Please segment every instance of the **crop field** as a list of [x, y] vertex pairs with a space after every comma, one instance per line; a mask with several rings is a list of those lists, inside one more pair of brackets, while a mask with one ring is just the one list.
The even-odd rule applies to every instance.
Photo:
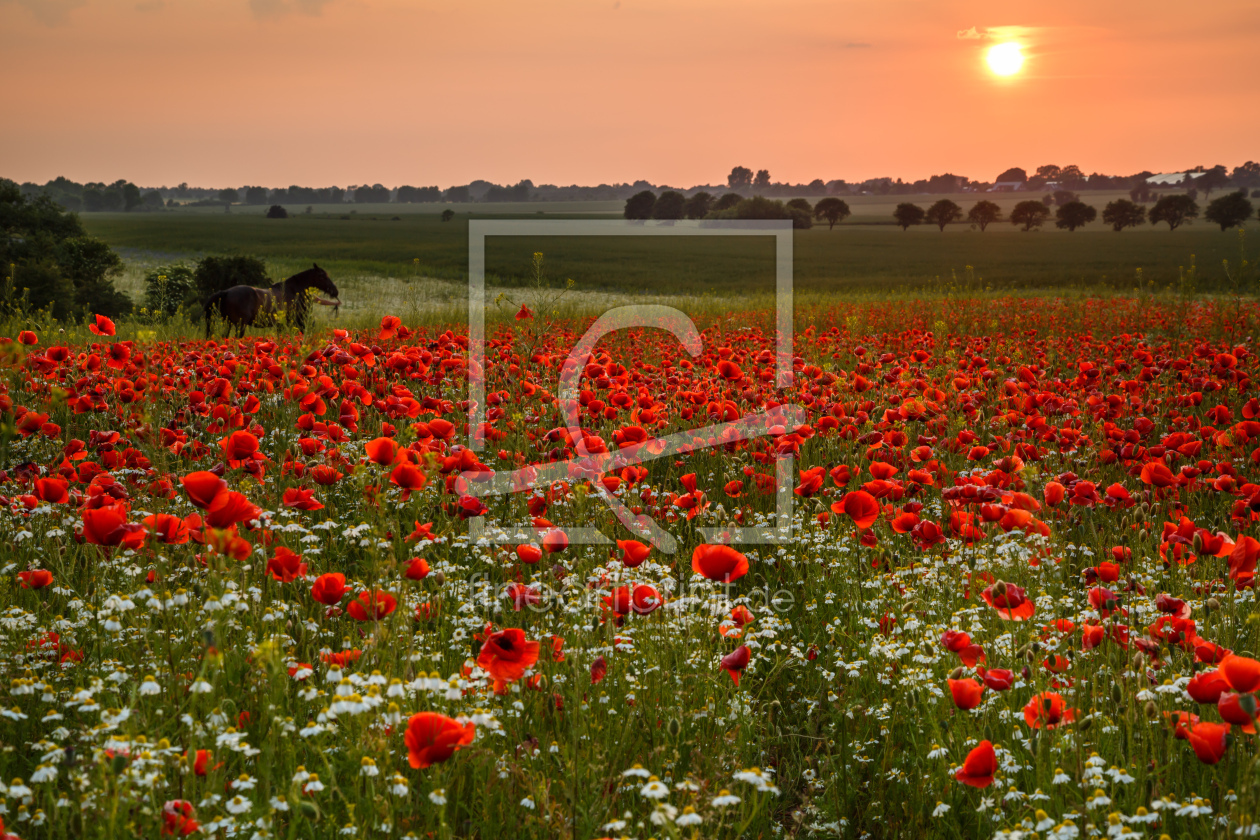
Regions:
[[[1260, 749], [1255, 732], [1260, 670], [1255, 584], [1260, 508], [1260, 366], [1252, 343], [1260, 312], [1250, 298], [959, 296], [920, 300], [813, 301], [798, 313], [791, 381], [776, 388], [774, 314], [766, 309], [702, 311], [695, 354], [655, 328], [612, 335], [569, 369], [581, 376], [573, 402], [557, 397], [564, 361], [591, 318], [555, 315], [544, 299], [512, 298], [513, 316], [490, 322], [485, 359], [471, 358], [464, 328], [384, 316], [371, 326], [204, 341], [97, 317], [90, 326], [21, 331], [1, 345], [0, 540], [5, 546], [0, 574], [0, 815], [22, 838], [205, 837], [273, 838], [920, 838], [1233, 837], [1260, 834]], [[913, 233], [903, 241], [1001, 243], [1084, 243], [1105, 235]], [[484, 448], [471, 446], [467, 400], [472, 373], [485, 379]], [[131, 226], [138, 248], [165, 250], [176, 215]], [[382, 230], [390, 224], [312, 219], [285, 230]], [[1120, 242], [1208, 241], [1195, 230], [1117, 235]], [[806, 232], [797, 242], [861, 241], [847, 230]], [[743, 437], [725, 425], [760, 416], [765, 434]], [[485, 481], [511, 473], [513, 494], [484, 495]], [[171, 251], [198, 250], [191, 228]], [[578, 539], [590, 527], [607, 536], [604, 545]], [[759, 525], [771, 541], [744, 540]]]
[[[1236, 266], [1241, 254], [1237, 231], [1225, 233], [1203, 221], [1170, 232], [1166, 226], [1114, 232], [1099, 222], [1072, 233], [1047, 227], [1029, 234], [1000, 221], [982, 232], [960, 223], [941, 231], [929, 224], [904, 231], [892, 224], [887, 198], [854, 197], [854, 217], [829, 231], [825, 223], [794, 234], [795, 288], [822, 296], [897, 292], [938, 294], [947, 291], [1159, 292], [1181, 284], [1182, 269], [1193, 265], [1197, 291], [1231, 291], [1234, 285], [1223, 266], [1226, 259]], [[348, 311], [364, 303], [379, 319], [381, 295], [400, 314], [424, 301], [459, 294], [441, 283], [458, 286], [467, 275], [467, 212], [446, 223], [433, 213], [407, 212], [404, 208], [442, 205], [347, 206], [342, 212], [268, 220], [260, 207], [215, 214], [187, 211], [151, 214], [84, 214], [87, 230], [120, 250], [132, 266], [122, 286], [137, 298], [145, 267], [209, 254], [232, 253], [262, 257], [279, 279], [319, 261], [339, 284], [349, 282]], [[577, 290], [636, 294], [753, 295], [773, 289], [773, 241], [767, 237], [730, 242], [707, 239], [665, 240], [548, 237], [534, 240], [504, 237], [487, 240], [487, 273], [492, 283], [509, 286], [526, 282], [533, 252], [546, 252], [552, 276], [574, 279]], [[1249, 260], [1256, 259], [1256, 225], [1250, 224]], [[544, 218], [600, 218], [548, 210]], [[435, 288], [406, 286], [419, 280], [440, 281]], [[541, 218], [538, 214], [498, 216], [494, 218]], [[1087, 196], [1097, 204], [1114, 196]], [[975, 196], [955, 196], [964, 206]]]

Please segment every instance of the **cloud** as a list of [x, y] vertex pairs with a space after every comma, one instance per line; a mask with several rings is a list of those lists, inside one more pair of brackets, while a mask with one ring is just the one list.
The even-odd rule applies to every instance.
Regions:
[[980, 39], [984, 37], [982, 33], [978, 32], [976, 27], [972, 26], [970, 29], [959, 31], [957, 33], [957, 38], [961, 40], [973, 40]]
[[332, 0], [249, 0], [249, 6], [255, 18], [261, 19], [278, 17], [293, 13], [299, 13], [311, 16], [317, 16], [321, 14], [324, 6]]
[[29, 11], [40, 22], [49, 26], [56, 26], [64, 24], [70, 11], [85, 4], [87, 0], [0, 0], [0, 3], [13, 2]]

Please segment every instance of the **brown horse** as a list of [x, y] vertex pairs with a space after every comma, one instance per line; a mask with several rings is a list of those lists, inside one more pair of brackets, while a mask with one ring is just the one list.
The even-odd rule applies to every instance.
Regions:
[[[340, 306], [338, 289], [324, 269], [313, 263], [313, 268], [304, 271], [266, 289], [243, 285], [238, 285], [211, 295], [204, 305], [207, 339], [212, 335], [212, 310], [227, 323], [229, 336], [233, 325], [238, 328], [238, 335], [244, 337], [245, 327], [270, 325], [276, 323], [278, 312], [283, 309], [288, 322], [296, 325], [304, 333], [312, 299], [323, 305]], [[337, 300], [328, 301], [311, 294], [310, 289], [319, 289]]]

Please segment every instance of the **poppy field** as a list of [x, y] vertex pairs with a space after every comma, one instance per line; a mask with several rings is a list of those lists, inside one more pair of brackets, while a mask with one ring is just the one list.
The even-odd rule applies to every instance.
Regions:
[[[1260, 398], [1254, 342], [1260, 308], [1241, 300], [985, 298], [798, 307], [791, 386], [776, 388], [774, 312], [709, 313], [698, 321], [704, 350], [691, 357], [663, 330], [640, 329], [604, 339], [582, 369], [574, 430], [556, 396], [561, 366], [590, 319], [546, 321], [527, 306], [487, 329], [486, 360], [470, 360], [465, 329], [384, 319], [370, 329], [203, 340], [153, 337], [98, 316], [88, 332], [24, 329], [0, 344], [0, 693], [0, 836], [8, 837], [481, 838], [992, 837], [996, 838], [1260, 836], [1260, 748], [1256, 733], [1260, 638], [1253, 577], [1260, 552]], [[637, 451], [642, 463], [482, 498], [473, 485], [493, 474]], [[792, 456], [790, 528], [774, 543], [707, 542], [702, 534], [776, 525], [777, 463]], [[806, 415], [748, 440], [706, 434], [704, 428], [793, 405]], [[473, 369], [486, 380], [484, 448], [470, 448], [468, 380]], [[672, 554], [625, 529], [606, 496], [673, 536]], [[692, 452], [650, 458], [660, 438], [694, 432]], [[576, 528], [599, 528], [607, 544], [571, 541]], [[473, 540], [474, 519], [510, 540]]]

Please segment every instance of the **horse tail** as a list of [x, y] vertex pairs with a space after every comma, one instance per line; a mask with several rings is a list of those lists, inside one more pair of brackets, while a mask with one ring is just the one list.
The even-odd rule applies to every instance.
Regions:
[[226, 296], [226, 291], [220, 291], [211, 295], [207, 300], [204, 306], [204, 317], [206, 324], [206, 338], [210, 339], [212, 330], [210, 316], [211, 310], [217, 303], [220, 317], [225, 317], [223, 311], [223, 301]]

